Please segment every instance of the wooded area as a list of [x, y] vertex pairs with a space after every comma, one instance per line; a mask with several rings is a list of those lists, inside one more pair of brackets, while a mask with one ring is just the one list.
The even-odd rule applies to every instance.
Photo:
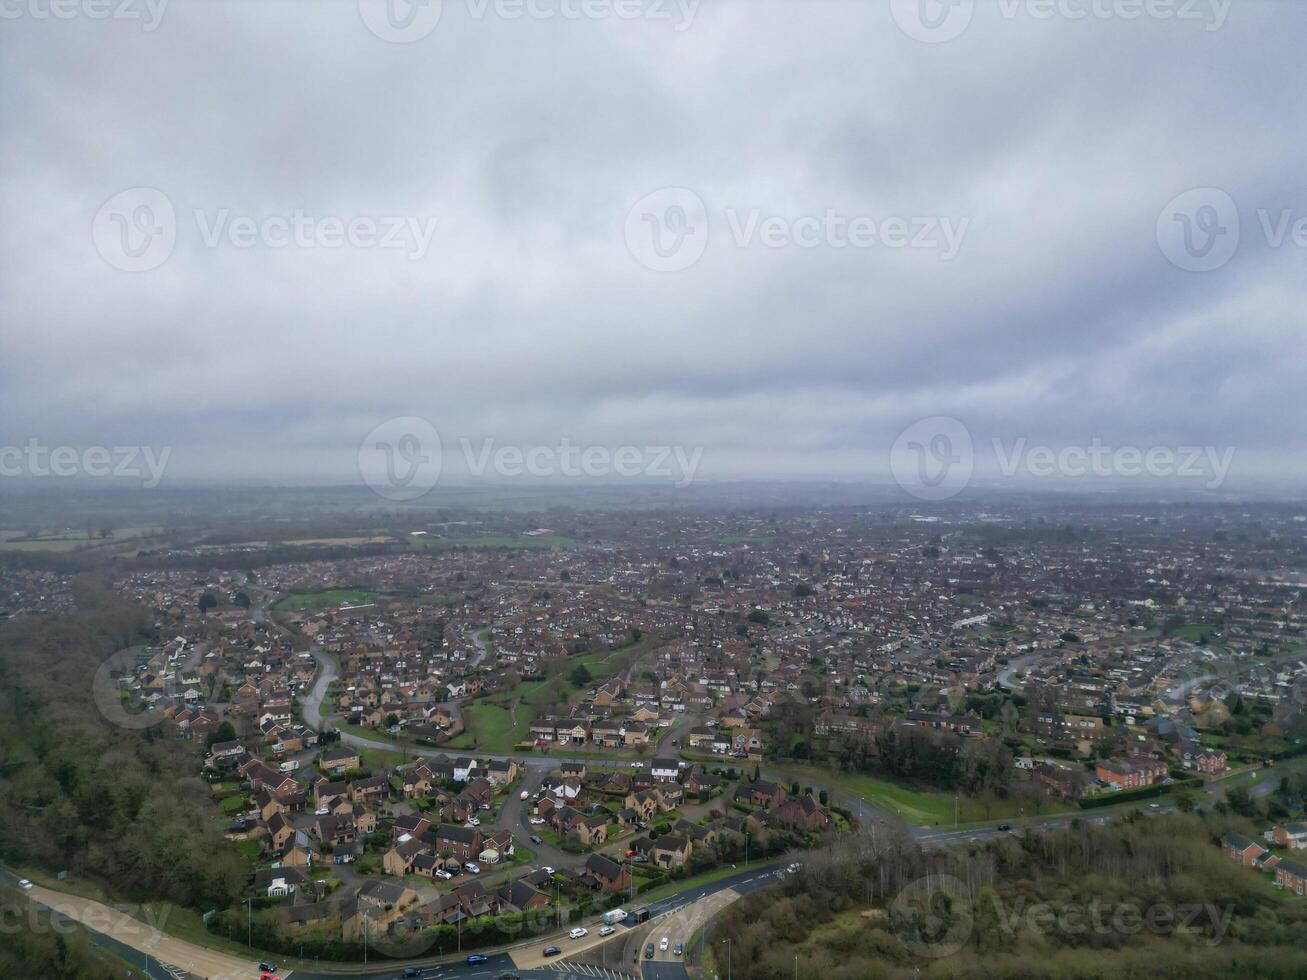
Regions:
[[208, 789], [197, 778], [196, 748], [175, 739], [167, 723], [136, 730], [111, 723], [97, 707], [92, 687], [100, 664], [119, 650], [148, 639], [143, 611], [108, 594], [95, 579], [88, 577], [78, 582], [77, 611], [56, 617], [36, 616], [0, 623], [0, 858], [10, 865], [69, 871], [98, 880], [116, 898], [171, 901], [198, 908], [224, 907], [234, 899], [247, 873], [247, 862], [223, 836]]

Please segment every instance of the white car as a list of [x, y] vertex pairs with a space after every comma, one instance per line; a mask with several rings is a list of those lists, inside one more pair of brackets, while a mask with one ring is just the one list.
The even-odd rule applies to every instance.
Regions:
[[468, 862], [464, 865], [464, 869], [467, 873], [475, 875], [479, 874], [481, 870], [478, 865], [472, 862]]
[[480, 827], [480, 820], [476, 817], [472, 817], [467, 821], [467, 825], [471, 827]]
[[666, 951], [669, 946], [669, 938], [665, 936], [660, 939], [659, 947], [660, 951]]
[[607, 936], [611, 935], [617, 930], [612, 926], [606, 925], [601, 927], [598, 931], [598, 936]]
[[544, 872], [551, 875], [555, 873], [555, 868], [548, 866], [543, 866], [542, 869]]
[[30, 880], [23, 878], [25, 879], [20, 879], [18, 883], [19, 887], [25, 890], [29, 890], [33, 888], [33, 884]]
[[584, 938], [588, 933], [588, 929], [581, 927], [577, 927], [570, 930], [569, 934], [569, 938], [574, 939]]
[[544, 818], [538, 817], [532, 817], [528, 820], [531, 825], [542, 825], [546, 822]]
[[453, 876], [451, 873], [443, 869], [437, 869], [434, 873], [437, 877], [443, 880], [451, 880]]

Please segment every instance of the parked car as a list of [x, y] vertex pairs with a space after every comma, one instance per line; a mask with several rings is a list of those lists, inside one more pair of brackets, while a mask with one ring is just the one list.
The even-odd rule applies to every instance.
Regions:
[[588, 933], [587, 929], [583, 927], [575, 927], [569, 931], [569, 938], [574, 939], [584, 938]]
[[531, 817], [528, 822], [532, 825], [541, 825], [546, 822], [544, 818], [538, 817]]
[[467, 826], [472, 827], [480, 827], [480, 819], [474, 816], [470, 818], [467, 822]]
[[550, 866], [543, 866], [542, 869], [546, 873], [551, 875], [555, 873], [555, 869]]
[[544, 843], [543, 839], [539, 835], [533, 834], [529, 838], [532, 843], [539, 845]]
[[450, 880], [454, 877], [450, 872], [444, 869], [436, 869], [434, 873], [435, 876], [443, 880]]
[[655, 945], [651, 942], [646, 945], [644, 955], [646, 959], [652, 959], [655, 954]]
[[512, 972], [506, 972], [501, 974], [500, 974], [497, 980], [522, 980], [519, 974]]
[[481, 871], [480, 867], [474, 862], [466, 862], [463, 869], [470, 874], [476, 875], [480, 873]]
[[530, 795], [528, 790], [523, 789], [520, 793], [519, 799], [523, 801], [528, 800]]
[[1011, 831], [1011, 826], [1005, 823], [998, 825], [997, 829], [1001, 832], [1007, 832]]
[[616, 931], [614, 927], [609, 925], [604, 925], [598, 929], [598, 935], [603, 936], [607, 936], [612, 935]]
[[466, 959], [466, 963], [469, 965], [476, 965], [484, 963], [488, 961], [488, 956], [481, 954], [469, 954]]
[[480, 810], [485, 811], [489, 811], [491, 808], [490, 804], [482, 803], [479, 808]]
[[260, 971], [270, 973], [276, 973], [277, 969], [278, 969], [276, 965], [267, 961], [261, 961], [259, 964]]
[[550, 957], [562, 954], [562, 947], [554, 946], [548, 946], [543, 951], [543, 955], [546, 957]]

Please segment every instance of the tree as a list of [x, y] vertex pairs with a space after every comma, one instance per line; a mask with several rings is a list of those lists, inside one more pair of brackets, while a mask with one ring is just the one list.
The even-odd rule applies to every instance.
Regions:
[[758, 609], [754, 609], [745, 617], [751, 622], [763, 625], [769, 624], [769, 616], [765, 611]]
[[400, 721], [399, 716], [393, 712], [386, 716], [385, 723], [386, 727], [393, 727], [398, 725]]
[[592, 676], [584, 664], [580, 664], [571, 672], [570, 679], [574, 687], [580, 688], [584, 687], [592, 680]]
[[205, 615], [209, 609], [217, 608], [218, 603], [216, 597], [210, 592], [205, 591], [200, 598], [197, 604], [200, 614]]
[[251, 601], [248, 595], [242, 591], [238, 591], [233, 598], [234, 603], [242, 608], [249, 609], [251, 605]]
[[237, 734], [233, 726], [230, 721], [225, 720], [206, 738], [206, 747], [210, 747], [216, 743], [223, 742], [233, 741], [237, 738]]

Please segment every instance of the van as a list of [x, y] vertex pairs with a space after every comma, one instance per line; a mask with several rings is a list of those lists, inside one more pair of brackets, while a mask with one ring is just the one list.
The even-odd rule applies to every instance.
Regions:
[[284, 774], [296, 771], [299, 767], [299, 762], [296, 760], [291, 760], [280, 764], [279, 769]]
[[633, 923], [641, 923], [647, 921], [650, 917], [650, 911], [647, 907], [636, 910], [632, 915]]

